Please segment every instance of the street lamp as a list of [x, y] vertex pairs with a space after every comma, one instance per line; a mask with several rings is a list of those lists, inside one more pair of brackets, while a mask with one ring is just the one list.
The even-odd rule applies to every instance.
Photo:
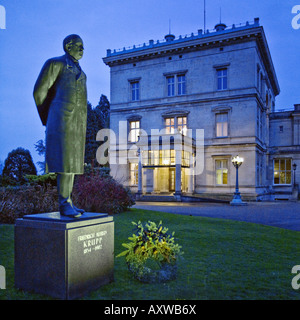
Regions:
[[242, 201], [239, 190], [238, 175], [238, 169], [242, 164], [244, 161], [244, 159], [240, 157], [238, 155], [232, 158], [232, 163], [233, 165], [236, 169], [236, 188], [233, 199], [232, 200], [230, 203], [232, 205], [247, 205], [247, 203]]
[[294, 189], [296, 186], [296, 172], [297, 164], [295, 163], [293, 164], [294, 176]]

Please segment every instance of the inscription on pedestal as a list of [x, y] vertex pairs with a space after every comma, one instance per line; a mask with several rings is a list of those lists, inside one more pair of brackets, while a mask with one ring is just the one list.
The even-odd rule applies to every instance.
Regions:
[[17, 220], [15, 228], [15, 281], [16, 287], [26, 290], [31, 290], [64, 299], [71, 299], [79, 297], [90, 291], [98, 288], [113, 281], [114, 253], [114, 225], [113, 218], [105, 214], [99, 214], [85, 213], [82, 219], [71, 219], [61, 218], [56, 213], [26, 216]]
[[80, 236], [78, 236], [78, 242], [82, 242], [83, 244], [83, 254], [90, 253], [93, 251], [101, 250], [102, 248], [102, 244], [103, 236], [107, 235], [107, 230], [99, 232], [93, 233], [92, 233]]

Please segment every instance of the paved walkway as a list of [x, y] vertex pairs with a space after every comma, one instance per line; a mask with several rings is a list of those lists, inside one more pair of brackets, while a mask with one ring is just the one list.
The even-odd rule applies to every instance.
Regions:
[[286, 201], [282, 202], [249, 202], [247, 206], [234, 207], [229, 204], [217, 203], [192, 202], [188, 203], [172, 202], [136, 202], [136, 204], [133, 208], [152, 210], [185, 215], [199, 216], [217, 218], [221, 218], [255, 223], [288, 229], [300, 231], [300, 202], [291, 202]]

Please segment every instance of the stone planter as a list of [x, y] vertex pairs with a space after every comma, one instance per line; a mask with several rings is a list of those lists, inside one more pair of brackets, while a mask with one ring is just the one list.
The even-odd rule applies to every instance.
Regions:
[[160, 269], [154, 270], [150, 268], [145, 266], [137, 267], [132, 264], [128, 264], [128, 268], [131, 273], [133, 274], [134, 278], [144, 283], [161, 283], [169, 281], [176, 279], [177, 275], [177, 264], [163, 263]]

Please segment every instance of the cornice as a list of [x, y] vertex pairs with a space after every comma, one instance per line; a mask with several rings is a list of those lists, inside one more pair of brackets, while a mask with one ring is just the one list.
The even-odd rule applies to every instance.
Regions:
[[233, 101], [239, 101], [243, 99], [254, 98], [255, 100], [258, 96], [254, 93], [240, 93], [242, 94], [237, 94], [229, 96], [217, 97], [206, 97], [180, 101], [177, 100], [173, 102], [165, 102], [167, 101], [162, 102], [161, 99], [157, 99], [150, 104], [146, 99], [143, 104], [141, 101], [138, 105], [130, 105], [130, 107], [128, 103], [123, 103], [117, 104], [111, 103], [111, 107], [110, 112], [113, 113], [125, 112], [139, 110], [147, 110], [147, 111], [151, 109], [176, 107], [177, 108], [184, 108], [205, 103], [217, 102], [218, 103], [223, 102], [228, 104]]
[[196, 37], [191, 39], [179, 41], [166, 42], [165, 44], [156, 47], [147, 46], [143, 49], [135, 50], [124, 50], [124, 52], [117, 53], [103, 58], [104, 63], [110, 67], [121, 64], [133, 63], [138, 61], [152, 59], [175, 53], [181, 53], [202, 50], [217, 46], [224, 45], [235, 42], [248, 41], [251, 39], [256, 39], [262, 32], [262, 26], [233, 31], [226, 33], [213, 33], [212, 35], [201, 38]]
[[110, 67], [131, 63], [135, 63], [138, 61], [148, 60], [166, 56], [172, 54], [177, 54], [210, 49], [210, 48], [223, 46], [231, 44], [249, 41], [256, 41], [259, 52], [260, 52], [270, 80], [275, 96], [280, 93], [280, 89], [266, 38], [263, 27], [256, 23], [246, 27], [234, 28], [220, 32], [215, 32], [208, 34], [188, 37], [162, 43], [156, 45], [152, 42], [148, 45], [138, 48], [134, 48], [112, 53], [110, 52], [107, 57], [103, 58], [103, 62]]

